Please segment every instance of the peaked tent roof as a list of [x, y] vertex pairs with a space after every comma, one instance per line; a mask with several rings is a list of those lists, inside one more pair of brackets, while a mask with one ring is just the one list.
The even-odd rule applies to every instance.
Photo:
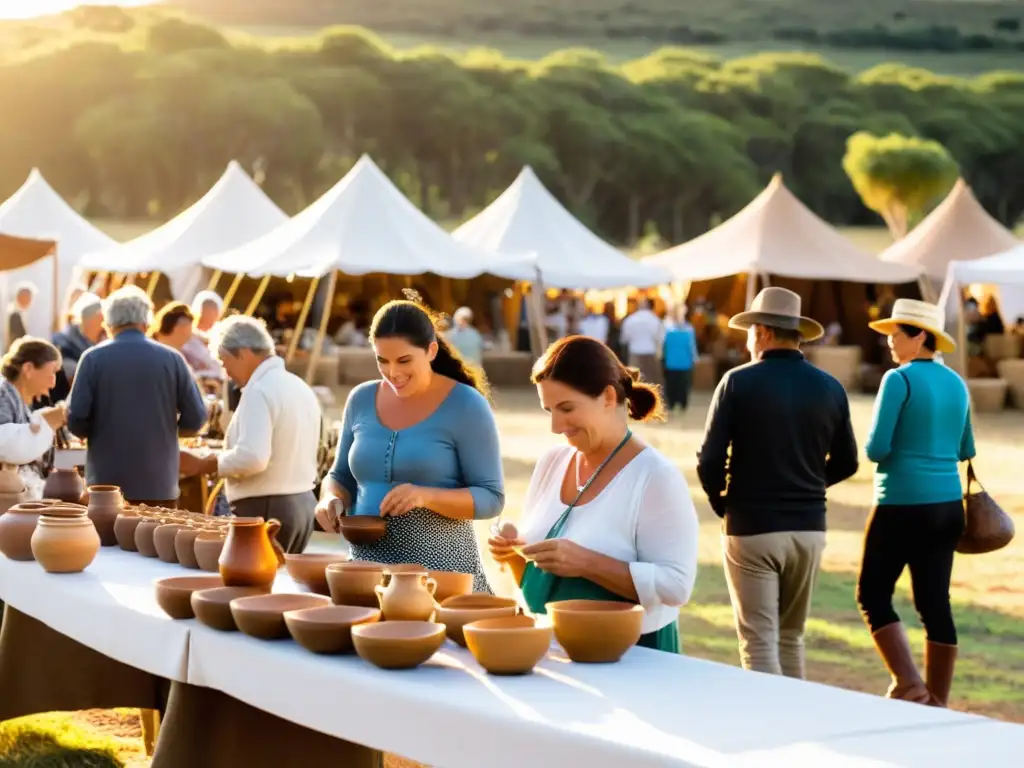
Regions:
[[751, 272], [791, 278], [888, 283], [913, 282], [919, 278], [920, 267], [886, 263], [861, 250], [803, 204], [785, 185], [780, 174], [776, 174], [766, 188], [740, 212], [710, 231], [692, 240], [647, 258], [644, 262], [667, 267], [678, 280], [705, 280]]
[[222, 176], [200, 200], [171, 220], [150, 232], [123, 244], [88, 254], [81, 261], [82, 267], [117, 272], [132, 272], [169, 271], [198, 264], [202, 257], [242, 245], [258, 238], [286, 221], [288, 217], [260, 188], [236, 161], [231, 161]]
[[526, 165], [512, 184], [486, 208], [453, 232], [453, 237], [462, 242], [490, 252], [535, 252], [544, 285], [567, 289], [614, 288], [626, 286], [644, 287], [668, 283], [672, 278], [664, 270], [635, 261], [594, 234], [571, 214], [542, 183], [530, 167]]
[[227, 272], [244, 272], [251, 275], [323, 275], [335, 270], [352, 275], [380, 272], [392, 274], [421, 274], [429, 272], [452, 278], [471, 278], [487, 273], [518, 280], [531, 280], [536, 278], [535, 259], [531, 254], [513, 258], [496, 256], [460, 243], [412, 204], [368, 156], [364, 155], [336, 185], [299, 214], [260, 238], [241, 247], [202, 259], [203, 265]]
[[990, 215], [978, 201], [962, 177], [956, 183], [946, 198], [908, 234], [881, 253], [878, 257], [885, 262], [920, 265], [929, 277], [939, 280], [946, 278], [948, 264], [953, 261], [968, 261], [1003, 252], [1021, 243], [1014, 234]]

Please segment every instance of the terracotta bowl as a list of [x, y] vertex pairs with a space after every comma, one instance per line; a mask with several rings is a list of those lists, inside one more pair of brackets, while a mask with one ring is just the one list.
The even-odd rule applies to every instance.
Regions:
[[555, 637], [572, 661], [583, 663], [608, 663], [618, 661], [640, 638], [642, 631], [643, 608], [639, 605], [614, 601], [567, 600], [548, 603], [545, 608], [553, 623]]
[[241, 632], [259, 639], [272, 640], [288, 638], [289, 634], [283, 617], [286, 612], [321, 606], [331, 605], [330, 599], [324, 596], [309, 594], [286, 594], [278, 593], [236, 598], [230, 602], [230, 609], [236, 625]]
[[218, 532], [204, 532], [197, 536], [194, 543], [194, 550], [195, 558], [201, 570], [212, 572], [219, 572], [219, 566], [218, 561], [226, 540], [226, 535]]
[[329, 589], [326, 574], [327, 567], [333, 564], [341, 562], [347, 562], [349, 558], [347, 554], [339, 553], [306, 553], [302, 554], [285, 554], [286, 569], [293, 580], [315, 593], [323, 595], [329, 595]]
[[191, 593], [191, 606], [196, 617], [199, 622], [213, 629], [232, 632], [238, 630], [230, 608], [231, 601], [237, 598], [269, 594], [269, 587], [221, 587], [201, 590]]
[[173, 619], [180, 620], [191, 619], [195, 617], [195, 613], [192, 607], [191, 598], [194, 591], [211, 589], [223, 586], [219, 576], [201, 576], [199, 577], [175, 577], [158, 580], [155, 584], [156, 600], [161, 609]]
[[517, 604], [514, 599], [494, 596], [487, 594], [474, 593], [450, 597], [442, 602], [436, 613], [436, 621], [446, 626], [447, 636], [460, 646], [466, 647], [466, 640], [463, 633], [463, 627], [469, 623], [488, 619], [511, 618], [517, 614]]
[[186, 524], [176, 522], [163, 525], [157, 528], [154, 532], [153, 536], [154, 546], [157, 552], [157, 556], [161, 561], [173, 564], [179, 563], [175, 547], [175, 541], [178, 531], [186, 529]]
[[464, 625], [463, 630], [468, 648], [476, 660], [487, 672], [497, 675], [516, 675], [529, 673], [548, 652], [553, 636], [553, 627], [547, 622], [537, 625], [534, 618], [527, 616], [514, 616], [505, 618], [483, 620]]
[[415, 621], [392, 621], [353, 626], [351, 630], [352, 639], [357, 654], [363, 659], [383, 669], [410, 669], [418, 666], [430, 659], [443, 644], [445, 637], [445, 629], [443, 625], [431, 622]]
[[381, 612], [377, 609], [361, 607], [329, 605], [286, 612], [284, 618], [286, 626], [293, 639], [300, 645], [311, 652], [319, 654], [348, 654], [354, 652], [351, 634], [352, 627], [356, 625], [375, 623], [380, 620]]
[[379, 602], [374, 588], [382, 582], [385, 566], [378, 563], [352, 561], [329, 565], [324, 572], [332, 601], [337, 605], [346, 605], [372, 607], [379, 607]]
[[473, 589], [474, 574], [470, 573], [431, 570], [428, 575], [436, 582], [435, 600], [440, 603], [451, 597], [470, 594]]
[[363, 545], [377, 543], [386, 534], [386, 520], [380, 517], [365, 515], [357, 516], [344, 516], [340, 518], [340, 527], [343, 537], [352, 544]]

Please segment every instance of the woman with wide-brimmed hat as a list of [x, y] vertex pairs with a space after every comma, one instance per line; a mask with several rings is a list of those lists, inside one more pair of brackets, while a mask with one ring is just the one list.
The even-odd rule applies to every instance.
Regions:
[[[938, 353], [952, 353], [957, 345], [943, 329], [943, 314], [938, 306], [920, 301], [901, 299], [895, 302], [891, 317], [870, 323], [869, 327], [886, 336], [896, 368], [884, 374], [875, 405], [874, 418], [866, 449], [868, 458], [877, 464], [874, 485], [874, 506], [868, 522], [857, 592], [859, 606], [892, 679], [887, 697], [946, 707], [957, 653], [957, 635], [950, 604], [949, 587], [955, 549], [965, 523], [959, 463], [975, 457], [969, 392], [961, 376], [935, 359]], [[919, 674], [904, 628], [892, 605], [893, 590], [905, 567], [910, 569], [915, 607], [926, 630], [925, 679]]]

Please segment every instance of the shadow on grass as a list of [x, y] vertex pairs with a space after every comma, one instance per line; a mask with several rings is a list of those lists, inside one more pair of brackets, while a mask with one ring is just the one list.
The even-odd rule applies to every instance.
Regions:
[[[953, 692], [953, 707], [1017, 722], [1024, 722], [1024, 620], [965, 602], [953, 602], [959, 637], [960, 652]], [[854, 599], [856, 580], [852, 574], [825, 572], [821, 573], [807, 627], [806, 646], [808, 679], [864, 692], [883, 693], [889, 680], [860, 616]], [[686, 654], [738, 666], [738, 653], [731, 606], [721, 566], [709, 563], [701, 565], [693, 601], [681, 613], [680, 625]], [[894, 604], [906, 626], [920, 663], [925, 637], [913, 608], [905, 577], [897, 588]]]

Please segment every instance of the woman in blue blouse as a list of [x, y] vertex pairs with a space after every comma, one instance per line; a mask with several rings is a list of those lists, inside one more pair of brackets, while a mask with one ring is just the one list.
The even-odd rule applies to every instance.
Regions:
[[[874, 506], [866, 531], [856, 598], [876, 646], [893, 679], [886, 696], [937, 706], [947, 706], [957, 652], [957, 635], [950, 604], [949, 589], [955, 549], [965, 524], [959, 463], [976, 456], [967, 387], [959, 375], [934, 358], [937, 352], [950, 353], [956, 349], [953, 339], [942, 330], [943, 316], [939, 307], [924, 302], [902, 299], [895, 302], [891, 318], [870, 323], [872, 329], [887, 335], [892, 355], [899, 367], [886, 373], [882, 380], [866, 451], [869, 459], [877, 464], [874, 483]], [[925, 679], [919, 673], [905, 632], [891, 602], [895, 586], [904, 569], [909, 567], [915, 606], [926, 632]]]
[[343, 417], [343, 429], [333, 469], [323, 484], [316, 515], [324, 530], [340, 530], [331, 501], [340, 498], [347, 514], [387, 517], [387, 534], [374, 545], [352, 545], [352, 558], [393, 564], [418, 563], [430, 569], [475, 573], [474, 591], [489, 592], [472, 521], [497, 517], [504, 506], [504, 486], [497, 427], [487, 396], [487, 385], [482, 373], [464, 363], [435, 327], [433, 319], [423, 307], [411, 301], [392, 301], [377, 311], [369, 331], [382, 379], [357, 386], [349, 395]]

